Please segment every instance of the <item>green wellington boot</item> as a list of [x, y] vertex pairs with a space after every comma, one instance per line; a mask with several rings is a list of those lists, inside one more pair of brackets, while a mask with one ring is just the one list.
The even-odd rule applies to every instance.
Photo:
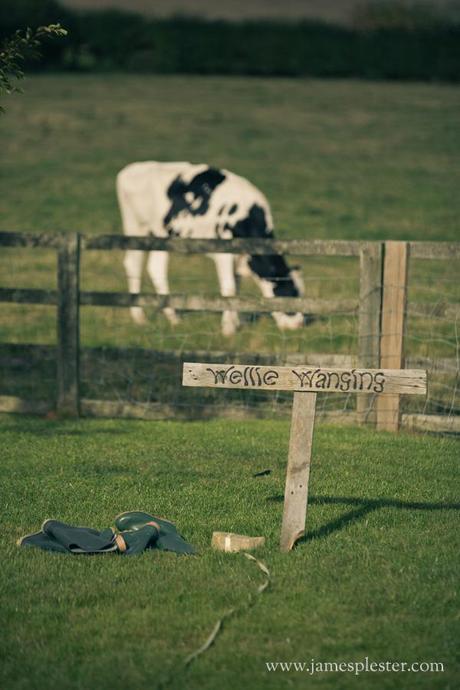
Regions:
[[85, 527], [79, 527], [53, 520], [44, 520], [41, 531], [24, 537], [17, 542], [19, 546], [37, 548], [48, 551], [77, 554], [95, 554], [118, 553], [125, 555], [137, 555], [154, 545], [159, 535], [159, 529], [152, 525], [144, 524], [139, 530], [117, 534], [110, 528], [101, 531]]
[[154, 548], [159, 536], [159, 530], [155, 526], [146, 524], [138, 530], [125, 531], [121, 534], [116, 535], [116, 539], [120, 552], [126, 555], [137, 555], [144, 552], [147, 549]]
[[159, 529], [159, 538], [150, 546], [161, 550], [170, 551], [182, 554], [195, 554], [196, 551], [192, 545], [186, 542], [184, 538], [178, 532], [176, 526], [172, 522], [156, 516], [140, 511], [123, 512], [115, 518], [115, 526], [122, 534], [127, 530], [132, 531], [136, 531], [143, 528], [147, 525], [151, 525]]

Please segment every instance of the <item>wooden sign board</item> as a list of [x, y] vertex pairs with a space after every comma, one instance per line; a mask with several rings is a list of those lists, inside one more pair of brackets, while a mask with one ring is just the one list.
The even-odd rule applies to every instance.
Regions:
[[394, 394], [426, 394], [426, 372], [422, 370], [364, 369], [336, 369], [309, 367], [276, 367], [245, 365], [228, 365], [205, 363], [183, 363], [183, 386], [227, 388], [294, 391], [303, 392], [316, 392]]
[[371, 369], [343, 369], [321, 368], [309, 366], [277, 367], [207, 363], [183, 363], [183, 386], [246, 389], [272, 391], [277, 390], [292, 391], [294, 395], [282, 525], [280, 546], [282, 551], [289, 551], [304, 533], [308, 498], [308, 490], [317, 392], [338, 393], [371, 393], [375, 395], [414, 394], [426, 395], [426, 370]]

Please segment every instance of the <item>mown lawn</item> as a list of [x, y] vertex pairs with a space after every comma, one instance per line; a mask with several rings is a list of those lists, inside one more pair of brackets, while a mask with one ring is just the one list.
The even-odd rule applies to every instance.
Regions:
[[[1, 686], [6, 689], [152, 690], [162, 687], [184, 690], [313, 688], [347, 690], [351, 687], [443, 690], [456, 688], [458, 640], [458, 475], [458, 442], [448, 439], [384, 434], [362, 429], [320, 426], [316, 433], [306, 539], [291, 554], [279, 554], [277, 545], [281, 516], [289, 425], [282, 421], [181, 423], [110, 421], [58, 421], [1, 415], [0, 419], [2, 508]], [[110, 525], [117, 512], [140, 508], [170, 517], [200, 550], [198, 558], [151, 552], [135, 558], [59, 556], [17, 548], [15, 539], [37, 528], [48, 517], [101, 528]], [[214, 646], [184, 671], [181, 661], [204, 641], [217, 619], [235, 606], [244, 605], [264, 578], [257, 568], [241, 556], [213, 552], [209, 546], [213, 529], [267, 537], [267, 545], [259, 553], [273, 575], [271, 586], [248, 608], [228, 620]], [[443, 662], [445, 673], [368, 673], [357, 678], [350, 673], [268, 673], [265, 661], [360, 661], [367, 657], [372, 661]], [[254, 472], [271, 468], [271, 475], [255, 478]]]

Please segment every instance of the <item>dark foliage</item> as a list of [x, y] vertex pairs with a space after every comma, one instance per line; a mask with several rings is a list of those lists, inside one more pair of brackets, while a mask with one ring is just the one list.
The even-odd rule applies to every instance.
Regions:
[[187, 18], [151, 20], [132, 13], [112, 10], [77, 13], [61, 7], [55, 0], [2, 0], [0, 7], [0, 38], [12, 34], [16, 29], [58, 22], [70, 31], [67, 39], [46, 45], [40, 68], [87, 70], [104, 70], [119, 69], [138, 72], [288, 76], [346, 77], [381, 79], [460, 81], [460, 25], [436, 18], [431, 21], [424, 16], [423, 21], [408, 21], [406, 14], [400, 21], [371, 21], [366, 17], [350, 28], [312, 22], [290, 23], [255, 21], [237, 23]]

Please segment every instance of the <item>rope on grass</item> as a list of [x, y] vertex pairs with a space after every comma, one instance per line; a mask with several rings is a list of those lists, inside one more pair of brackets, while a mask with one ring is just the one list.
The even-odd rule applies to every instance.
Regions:
[[[245, 558], [255, 563], [260, 570], [265, 574], [265, 579], [256, 589], [255, 595], [250, 593], [247, 602], [241, 606], [232, 608], [227, 612], [216, 622], [207, 638], [203, 644], [184, 659], [181, 669], [184, 672], [189, 668], [193, 661], [208, 650], [213, 644], [223, 628], [224, 621], [252, 607], [255, 603], [256, 597], [265, 591], [268, 587], [271, 581], [271, 576], [268, 567], [261, 561], [250, 554], [245, 552], [241, 552]], [[166, 690], [177, 677], [181, 671], [170, 671], [164, 679], [156, 686], [156, 690]]]
[[[215, 641], [223, 626], [224, 622], [234, 615], [252, 607], [255, 602], [255, 596], [251, 594], [246, 604], [229, 610], [216, 622], [212, 630], [204, 643], [184, 660], [184, 667], [187, 668], [198, 657], [209, 649]], [[249, 560], [253, 561], [264, 574], [266, 578], [262, 584], [257, 587], [256, 596], [264, 592], [269, 586], [271, 579], [269, 568], [264, 563], [248, 553], [242, 551], [242, 555]]]

